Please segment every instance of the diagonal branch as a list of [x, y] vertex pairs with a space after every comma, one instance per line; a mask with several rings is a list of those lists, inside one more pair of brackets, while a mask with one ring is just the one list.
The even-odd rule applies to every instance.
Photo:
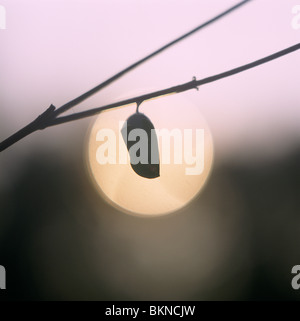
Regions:
[[49, 119], [53, 119], [55, 108], [53, 105], [49, 105], [51, 106], [44, 112], [34, 120], [23, 128], [0, 143], [0, 152], [4, 150], [23, 138], [34, 132], [45, 128], [48, 127], [48, 123]]
[[22, 138], [37, 130], [64, 123], [77, 120], [95, 115], [105, 110], [123, 106], [135, 103], [140, 103], [146, 100], [160, 97], [169, 94], [173, 94], [183, 92], [192, 89], [198, 89], [199, 86], [213, 82], [242, 72], [253, 68], [284, 56], [300, 49], [300, 43], [265, 57], [255, 61], [219, 74], [199, 80], [194, 79], [191, 81], [183, 84], [158, 91], [132, 98], [82, 112], [57, 118], [53, 117], [56, 108], [52, 105], [41, 115], [31, 123], [1, 143], [0, 144], [0, 152], [13, 144]]
[[[202, 29], [224, 17], [230, 13], [241, 7], [252, 0], [244, 0], [239, 3], [226, 10], [215, 17], [200, 25], [176, 39], [167, 44], [138, 61], [131, 65], [95, 87], [78, 97], [74, 99], [57, 109], [56, 110], [52, 108], [50, 114], [48, 108], [45, 112], [35, 120], [2, 142], [0, 144], [0, 152], [4, 150], [17, 142], [28, 135], [38, 130], [43, 129], [50, 126], [49, 119], [55, 120], [57, 116], [65, 112], [88, 98], [98, 92], [102, 89], [118, 79], [127, 73], [158, 54], [181, 41]], [[41, 122], [41, 116], [46, 113], [48, 119], [42, 118], [43, 124]], [[37, 119], [39, 119], [38, 123]]]
[[169, 94], [173, 94], [183, 92], [188, 90], [197, 88], [199, 86], [213, 82], [242, 72], [253, 68], [276, 59], [296, 51], [300, 49], [300, 43], [283, 50], [263, 58], [247, 64], [222, 73], [199, 80], [195, 79], [189, 82], [179, 85], [165, 89], [143, 95], [100, 107], [81, 112], [66, 116], [63, 116], [49, 121], [47, 126], [52, 126], [68, 122], [77, 120], [95, 115], [105, 110], [112, 109], [118, 107], [120, 107], [134, 103], [140, 103], [147, 100], [160, 97]]
[[62, 106], [55, 111], [55, 115], [57, 116], [61, 114], [82, 102], [102, 89], [118, 79], [130, 71], [134, 69], [143, 63], [157, 55], [165, 50], [181, 41], [202, 29], [219, 20], [244, 5], [253, 0], [244, 0], [221, 13], [213, 18], [191, 30], [183, 35], [165, 45], [138, 61], [116, 74], [90, 90], [85, 93]]

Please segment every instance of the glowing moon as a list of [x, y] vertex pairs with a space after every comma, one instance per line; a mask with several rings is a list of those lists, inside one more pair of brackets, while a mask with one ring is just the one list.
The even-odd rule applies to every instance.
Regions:
[[[173, 212], [185, 206], [195, 198], [206, 182], [212, 167], [213, 159], [213, 143], [211, 133], [207, 124], [197, 107], [175, 95], [145, 102], [140, 107], [140, 112], [145, 114], [152, 122], [158, 132], [158, 142], [160, 157], [160, 177], [152, 179], [147, 179], [136, 174], [131, 167], [127, 149], [120, 132], [120, 126], [131, 115], [135, 113], [136, 106], [132, 105], [104, 112], [100, 114], [90, 129], [88, 140], [87, 160], [91, 177], [100, 193], [110, 204], [130, 214], [148, 216], [162, 215]], [[177, 134], [174, 138], [171, 134]]]

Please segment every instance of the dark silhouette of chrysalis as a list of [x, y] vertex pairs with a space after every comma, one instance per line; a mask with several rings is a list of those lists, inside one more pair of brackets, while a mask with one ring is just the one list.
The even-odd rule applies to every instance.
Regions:
[[137, 108], [137, 112], [128, 118], [126, 122], [125, 122], [121, 131], [123, 138], [129, 152], [130, 159], [130, 163], [133, 170], [139, 175], [146, 178], [156, 178], [160, 176], [159, 165], [159, 153], [157, 136], [155, 131], [154, 126], [148, 117], [141, 113], [139, 113]]

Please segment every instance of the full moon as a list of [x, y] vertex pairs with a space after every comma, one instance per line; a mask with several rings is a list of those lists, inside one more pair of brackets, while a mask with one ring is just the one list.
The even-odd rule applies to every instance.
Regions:
[[173, 95], [141, 103], [139, 110], [151, 120], [157, 132], [159, 155], [160, 176], [150, 179], [137, 175], [131, 167], [129, 154], [121, 134], [121, 125], [132, 115], [136, 112], [136, 106], [132, 105], [103, 112], [98, 117], [89, 130], [87, 146], [87, 159], [90, 176], [101, 196], [113, 206], [128, 214], [144, 216], [155, 216], [169, 214], [182, 208], [195, 199], [207, 181], [212, 168], [213, 158], [213, 142], [210, 130], [198, 107], [177, 95]]

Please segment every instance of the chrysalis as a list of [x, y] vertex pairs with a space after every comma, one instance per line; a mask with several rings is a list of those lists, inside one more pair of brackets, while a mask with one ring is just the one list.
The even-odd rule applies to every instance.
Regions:
[[143, 114], [138, 112], [129, 117], [122, 127], [121, 133], [125, 143], [129, 152], [131, 166], [134, 171], [139, 175], [146, 178], [156, 178], [160, 176], [159, 165], [159, 153], [157, 136], [153, 125], [149, 118]]

